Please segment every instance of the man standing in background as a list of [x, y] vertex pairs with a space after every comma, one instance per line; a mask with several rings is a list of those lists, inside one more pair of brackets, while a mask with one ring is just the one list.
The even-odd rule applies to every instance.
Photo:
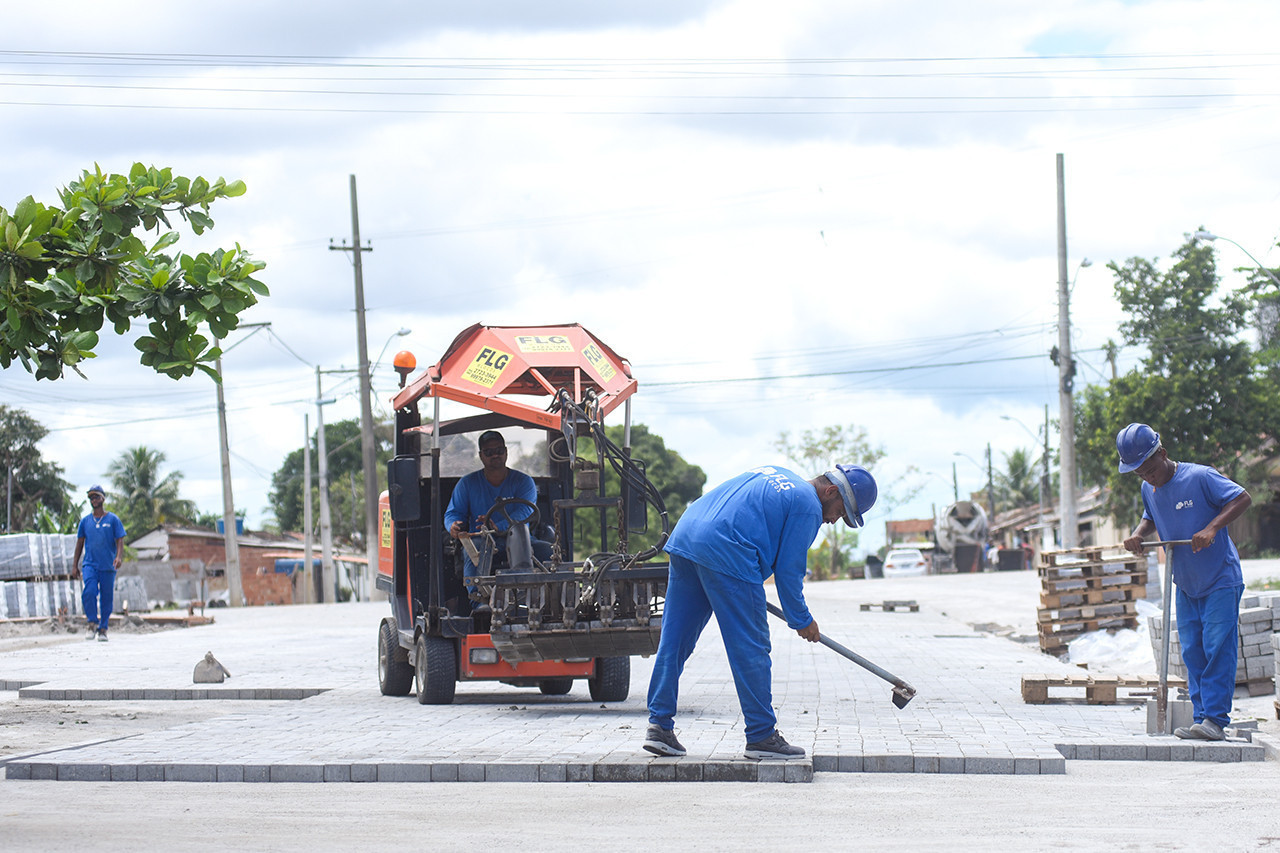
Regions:
[[125, 529], [119, 517], [104, 509], [105, 494], [101, 486], [95, 484], [87, 492], [92, 511], [80, 521], [73, 559], [73, 576], [83, 576], [82, 606], [89, 623], [87, 640], [95, 638], [102, 642], [107, 642], [108, 620], [113, 608], [114, 581], [122, 561]]

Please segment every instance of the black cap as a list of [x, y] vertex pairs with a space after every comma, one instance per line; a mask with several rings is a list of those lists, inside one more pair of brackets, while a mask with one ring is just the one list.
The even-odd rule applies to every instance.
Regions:
[[478, 441], [478, 447], [483, 449], [484, 444], [495, 440], [502, 443], [505, 448], [505, 440], [503, 436], [500, 432], [493, 430], [488, 430], [481, 434]]

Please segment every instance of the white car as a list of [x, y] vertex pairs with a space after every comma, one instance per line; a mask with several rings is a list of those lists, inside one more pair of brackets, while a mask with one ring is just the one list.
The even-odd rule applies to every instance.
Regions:
[[888, 553], [883, 566], [883, 574], [885, 578], [923, 576], [928, 574], [928, 564], [921, 551], [917, 549], [894, 549]]

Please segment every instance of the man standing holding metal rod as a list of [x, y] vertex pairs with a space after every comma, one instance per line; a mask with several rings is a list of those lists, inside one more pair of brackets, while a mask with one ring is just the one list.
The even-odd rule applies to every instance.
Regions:
[[1175, 730], [1177, 738], [1221, 741], [1230, 719], [1238, 657], [1238, 606], [1244, 587], [1238, 552], [1225, 528], [1251, 505], [1251, 495], [1241, 486], [1209, 466], [1170, 460], [1158, 434], [1147, 424], [1132, 423], [1117, 434], [1120, 473], [1136, 473], [1142, 480], [1143, 519], [1123, 546], [1136, 555], [1145, 554], [1144, 539], [1156, 532], [1162, 540], [1190, 540], [1190, 547], [1175, 546], [1166, 563], [1177, 586], [1176, 601], [1177, 624], [1195, 723]]
[[784, 467], [760, 467], [725, 482], [692, 503], [677, 524], [665, 548], [671, 560], [663, 613], [662, 631], [648, 693], [649, 724], [643, 748], [657, 755], [682, 756], [687, 752], [674, 733], [679, 676], [709, 618], [715, 614], [727, 654], [744, 719], [747, 758], [758, 759], [803, 758], [805, 750], [789, 744], [777, 730], [772, 705], [770, 643], [764, 583], [772, 574], [788, 626], [811, 643], [822, 637], [802, 595], [808, 551], [822, 524], [844, 519], [848, 526], [858, 528], [879, 494], [874, 478], [864, 467], [840, 464], [824, 474], [807, 480]]

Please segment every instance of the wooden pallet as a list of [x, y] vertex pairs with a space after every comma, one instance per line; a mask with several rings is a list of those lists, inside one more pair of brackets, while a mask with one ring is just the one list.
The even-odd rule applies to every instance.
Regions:
[[1042, 608], [1038, 610], [1038, 624], [1055, 623], [1068, 623], [1079, 621], [1131, 616], [1136, 617], [1136, 601], [1122, 601], [1111, 603], [1054, 608]]
[[[1117, 690], [1121, 688], [1152, 690], [1158, 690], [1159, 679], [1151, 676], [1067, 675], [1054, 675], [1039, 674], [1022, 676], [1021, 691], [1024, 702], [1028, 704], [1047, 704], [1054, 701], [1064, 701], [1064, 697], [1049, 697], [1049, 688], [1084, 688], [1086, 704], [1116, 704], [1118, 700]], [[1185, 687], [1185, 680], [1170, 677], [1167, 682], [1170, 688]]]
[[873, 608], [877, 608], [884, 612], [896, 612], [900, 610], [911, 612], [917, 612], [919, 609], [918, 603], [914, 600], [886, 600], [878, 604], [870, 603], [864, 603], [860, 605], [860, 611], [869, 611]]
[[1041, 607], [1048, 609], [1105, 604], [1135, 600], [1146, 597], [1146, 586], [1130, 585], [1120, 585], [1093, 589], [1085, 587], [1073, 591], [1047, 592], [1041, 593]]

